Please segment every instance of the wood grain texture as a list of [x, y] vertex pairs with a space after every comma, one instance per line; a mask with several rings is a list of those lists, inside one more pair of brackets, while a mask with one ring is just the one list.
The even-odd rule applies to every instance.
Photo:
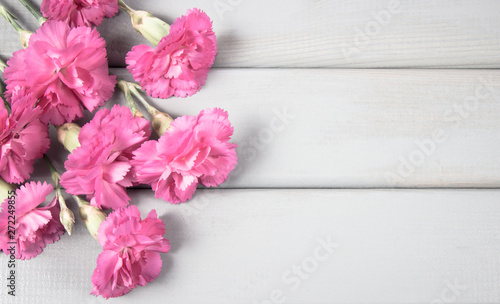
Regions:
[[[200, 190], [190, 202], [175, 206], [154, 198], [151, 190], [136, 190], [131, 195], [144, 217], [153, 207], [166, 225], [166, 237], [171, 241], [172, 251], [163, 255], [163, 270], [158, 279], [146, 287], [139, 287], [126, 296], [108, 301], [90, 296], [92, 274], [100, 247], [88, 234], [78, 219], [73, 236], [64, 235], [59, 242], [47, 246], [43, 253], [34, 260], [17, 262], [18, 276], [18, 303], [198, 303], [265, 303], [279, 290], [286, 303], [440, 303], [431, 301], [454, 298], [457, 303], [496, 303], [500, 301], [499, 253], [500, 209], [498, 190], [224, 190]], [[4, 256], [0, 261], [0, 280], [5, 282], [7, 268]], [[0, 289], [0, 301], [7, 304], [9, 299], [3, 285]], [[304, 278], [297, 280], [299, 270], [293, 266], [300, 267]], [[457, 286], [456, 293], [449, 290], [450, 284]], [[327, 250], [322, 243], [334, 243]]]
[[[205, 10], [212, 19], [219, 44], [219, 52], [215, 66], [220, 67], [307, 67], [380, 68], [396, 67], [469, 68], [500, 68], [500, 2], [495, 0], [465, 1], [446, 0], [442, 1], [365, 0], [361, 1], [289, 0], [270, 1], [260, 0], [249, 1], [239, 0], [201, 0], [178, 1], [128, 0], [133, 8], [149, 10], [170, 23], [189, 9], [195, 7]], [[121, 13], [113, 19], [105, 20], [99, 29], [107, 43], [111, 66], [123, 67], [126, 53], [134, 45], [148, 42], [134, 31], [126, 14]], [[20, 47], [16, 33], [11, 29], [6, 21], [2, 19], [0, 27], [3, 36], [0, 42], [0, 54], [4, 59]], [[18, 16], [22, 25], [31, 30], [36, 30], [35, 20], [15, 0], [4, 4]], [[39, 5], [41, 0], [31, 1]]]
[[[256, 187], [457, 187], [500, 187], [500, 132], [500, 71], [483, 70], [391, 70], [259, 69], [213, 69], [201, 91], [187, 99], [149, 99], [152, 104], [176, 117], [182, 115], [196, 115], [204, 108], [219, 107], [226, 109], [235, 131], [233, 141], [238, 144], [239, 164], [223, 187], [251, 188]], [[59, 144], [54, 144], [50, 153], [61, 167], [65, 158]], [[122, 68], [111, 71], [121, 78], [131, 79], [129, 73]], [[117, 91], [107, 106], [124, 101], [121, 93]]]
[[[0, 254], [0, 303], [255, 303], [500, 303], [500, 205], [498, 189], [422, 189], [418, 190], [326, 189], [316, 188], [391, 188], [395, 187], [452, 188], [461, 187], [500, 188], [500, 69], [500, 54], [500, 1], [490, 0], [471, 1], [321, 0], [204, 0], [167, 1], [127, 0], [133, 8], [149, 10], [170, 23], [193, 6], [203, 9], [212, 18], [220, 52], [203, 90], [188, 99], [148, 100], [174, 116], [193, 115], [208, 107], [225, 108], [235, 129], [233, 141], [238, 144], [239, 165], [220, 189], [199, 189], [191, 201], [175, 206], [154, 198], [150, 189], [129, 189], [129, 194], [144, 216], [154, 207], [164, 222], [173, 249], [163, 256], [163, 270], [157, 280], [118, 299], [106, 300], [90, 296], [91, 276], [101, 249], [78, 219], [73, 236], [64, 235], [58, 243], [49, 245], [35, 260], [16, 262], [17, 298], [7, 297], [7, 257]], [[98, 27], [106, 41], [111, 66], [123, 67], [125, 54], [134, 45], [147, 42], [131, 28], [128, 16], [122, 13]], [[1, 18], [0, 58], [5, 59], [20, 47], [16, 32]], [[17, 1], [3, 1], [27, 29], [36, 30], [35, 21]], [[67, 155], [54, 140], [48, 154], [60, 170]], [[34, 179], [50, 180], [47, 168], [41, 161], [36, 164]], [[119, 90], [106, 106], [125, 103]], [[120, 78], [132, 80], [124, 68], [112, 69]], [[429, 68], [433, 69], [365, 69], [361, 68]], [[75, 205], [68, 197], [68, 202], [76, 213]], [[42, 0], [32, 0], [38, 7]]]

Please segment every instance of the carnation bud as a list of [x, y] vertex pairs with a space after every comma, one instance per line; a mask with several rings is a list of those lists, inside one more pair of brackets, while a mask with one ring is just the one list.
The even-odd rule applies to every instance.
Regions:
[[4, 200], [8, 198], [9, 196], [13, 194], [13, 190], [14, 190], [12, 186], [0, 177], [0, 204], [4, 202]]
[[63, 144], [66, 149], [70, 152], [79, 147], [80, 145], [78, 138], [81, 127], [74, 123], [66, 123], [56, 128], [58, 129], [57, 130], [57, 137], [60, 143]]
[[19, 32], [21, 44], [23, 48], [27, 48], [29, 43], [29, 40], [32, 34], [32, 31], [22, 30], [20, 31]]
[[163, 112], [157, 111], [155, 112], [157, 113], [152, 114], [152, 126], [156, 133], [160, 136], [165, 133], [168, 128], [170, 128], [170, 125], [173, 120], [173, 118], [169, 115]]
[[93, 238], [97, 240], [97, 235], [100, 224], [103, 222], [107, 215], [103, 211], [96, 207], [92, 206], [85, 202], [80, 205], [79, 214], [81, 219], [85, 224], [89, 232]]
[[73, 212], [69, 209], [70, 208], [65, 207], [66, 208], [62, 208], [60, 212], [60, 221], [70, 236], [74, 227], [75, 219]]
[[169, 24], [158, 18], [146, 11], [134, 10], [131, 14], [131, 20], [134, 28], [146, 38], [150, 42], [154, 45], [157, 46], [162, 38], [168, 35], [170, 28]]

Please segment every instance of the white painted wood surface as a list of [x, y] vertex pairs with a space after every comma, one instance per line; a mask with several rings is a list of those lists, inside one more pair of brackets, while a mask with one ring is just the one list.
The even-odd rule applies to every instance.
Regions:
[[[148, 99], [156, 106], [174, 116], [195, 115], [202, 109], [216, 106], [226, 109], [235, 129], [233, 141], [238, 144], [239, 165], [224, 186], [232, 188], [281, 187], [363, 188], [370, 187], [498, 187], [500, 183], [500, 79], [500, 72], [496, 70], [357, 70], [313, 69], [212, 69], [206, 84], [198, 94], [186, 99]], [[66, 154], [60, 153], [61, 145], [55, 143], [49, 154], [62, 167]], [[126, 69], [112, 69], [121, 78], [132, 80]], [[117, 91], [111, 103], [124, 103], [123, 93]]]
[[[147, 287], [139, 287], [126, 296], [108, 301], [90, 296], [91, 277], [100, 248], [77, 219], [76, 232], [49, 246], [35, 260], [18, 262], [17, 303], [252, 303], [310, 303], [500, 303], [500, 204], [499, 200], [500, 170], [500, 71], [500, 9], [500, 1], [405, 1], [207, 0], [166, 1], [128, 0], [129, 5], [151, 11], [170, 22], [193, 6], [203, 9], [212, 17], [219, 42], [219, 55], [202, 91], [189, 99], [149, 100], [172, 115], [193, 115], [210, 106], [227, 109], [236, 131], [232, 140], [238, 144], [239, 165], [221, 189], [199, 189], [194, 199], [177, 207], [155, 199], [151, 190], [133, 189], [128, 192], [143, 214], [154, 207], [167, 225], [166, 237], [172, 241], [172, 251], [162, 256], [165, 266], [159, 278]], [[123, 57], [134, 44], [146, 43], [131, 27], [127, 16], [122, 13], [112, 20], [106, 20], [99, 29], [107, 40], [111, 66], [123, 67]], [[20, 47], [15, 32], [1, 19], [0, 57], [4, 59]], [[1, 2], [20, 17], [20, 24], [34, 31], [35, 21], [15, 0]], [[6, 295], [6, 258], [0, 255], [0, 303], [13, 303]], [[49, 154], [62, 169], [62, 147], [54, 142]], [[319, 249], [321, 241], [329, 238], [338, 245], [329, 252]], [[37, 166], [34, 179], [48, 178], [42, 163]], [[425, 189], [320, 189], [316, 188], [373, 188], [418, 187]], [[299, 280], [294, 265], [311, 270]], [[132, 79], [122, 67], [111, 70], [125, 79]], [[109, 104], [124, 102], [119, 92]], [[346, 68], [409, 68], [405, 69], [350, 69]], [[446, 189], [470, 186], [478, 189]]]
[[[191, 8], [197, 7], [206, 11], [213, 21], [219, 44], [219, 54], [216, 61], [218, 67], [362, 67], [376, 68], [380, 67], [483, 68], [500, 68], [500, 2], [496, 0], [463, 1], [447, 0], [443, 1], [373, 0], [354, 1], [302, 0], [277, 0], [273, 1], [259, 0], [192, 0], [180, 1], [128, 0], [132, 7], [148, 10], [170, 22]], [[128, 15], [121, 13], [112, 20], [105, 20], [99, 29], [107, 41], [111, 66], [124, 66], [124, 55], [136, 44], [147, 42], [133, 30]], [[7, 27], [6, 21], [1, 20], [3, 38], [0, 43], [0, 55], [7, 56], [19, 48], [15, 31]], [[31, 30], [36, 30], [36, 22], [15, 0], [3, 2], [20, 17], [21, 24]], [[42, 0], [33, 0], [38, 5]]]
[[[64, 235], [60, 241], [47, 247], [41, 255], [32, 261], [18, 262], [18, 303], [77, 303], [119, 303], [170, 303], [265, 303], [279, 290], [285, 303], [432, 303], [444, 299], [459, 303], [498, 303], [500, 299], [499, 255], [500, 205], [498, 190], [225, 190], [200, 190], [190, 203], [175, 206], [154, 199], [149, 190], [137, 190], [131, 196], [143, 214], [154, 208], [167, 225], [166, 237], [171, 240], [172, 251], [163, 255], [164, 267], [158, 279], [145, 287], [138, 287], [126, 296], [108, 301], [88, 295], [92, 287], [90, 280], [100, 248], [79, 222], [73, 236]], [[0, 259], [0, 273], [5, 279], [6, 259]], [[0, 296], [1, 303], [8, 299], [2, 285]], [[326, 251], [321, 244], [329, 241], [334, 244]], [[449, 288], [449, 284], [458, 286], [455, 294]]]

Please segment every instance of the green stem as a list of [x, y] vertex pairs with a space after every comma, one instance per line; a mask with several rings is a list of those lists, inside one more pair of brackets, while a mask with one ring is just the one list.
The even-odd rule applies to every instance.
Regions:
[[60, 205], [61, 210], [65, 208], [68, 208], [65, 201], [64, 197], [63, 197], [60, 185], [59, 185], [57, 186], [56, 187], [56, 196], [58, 196], [58, 201]]
[[61, 187], [59, 183], [61, 176], [61, 175], [55, 168], [49, 158], [48, 158], [46, 154], [44, 154], [43, 157], [44, 160], [48, 166], [51, 172], [51, 177], [55, 184], [56, 188], [56, 189]]
[[73, 198], [76, 202], [79, 207], [82, 207], [84, 205], [89, 205], [86, 201], [82, 200], [79, 196], [75, 195], [72, 196]]
[[158, 110], [149, 104], [139, 92], [137, 89], [138, 85], [133, 83], [129, 83], [129, 89], [132, 94], [139, 100], [146, 109], [151, 116], [153, 116], [159, 112]]
[[58, 204], [59, 202], [60, 210], [59, 216], [62, 224], [70, 236], [74, 227], [74, 215], [72, 211], [68, 208], [66, 202], [62, 193], [62, 188], [60, 184], [60, 179], [61, 175], [55, 168], [48, 157], [44, 154], [43, 158], [47, 164], [51, 172], [51, 176], [55, 184], [56, 197]]
[[0, 5], [0, 15], [2, 15], [13, 27], [18, 33], [20, 33], [25, 30], [16, 22], [17, 18], [9, 11], [2, 5]]
[[131, 111], [134, 115], [141, 113], [138, 109], [136, 104], [132, 96], [131, 97], [131, 92], [129, 88], [129, 82], [122, 80], [118, 80], [118, 86], [123, 93], [127, 102], [127, 106]]
[[1, 58], [0, 60], [0, 69], [3, 74], [4, 72], [4, 71], [7, 66], [7, 65]]
[[156, 108], [152, 107], [144, 98], [140, 93], [138, 89], [140, 90], [140, 86], [137, 84], [132, 82], [128, 82], [123, 80], [119, 80], [118, 83], [119, 88], [121, 89], [124, 94], [126, 99], [127, 99], [127, 103], [133, 103], [134, 105], [134, 109], [137, 110], [136, 104], [134, 99], [133, 99], [132, 95], [137, 98], [146, 109], [151, 116], [153, 116], [159, 112]]
[[20, 37], [21, 44], [25, 49], [28, 45], [28, 43], [32, 32], [25, 30], [16, 22], [17, 18], [4, 7], [5, 6], [0, 5], [0, 15], [2, 15], [13, 27], [18, 33]]
[[126, 12], [131, 18], [132, 16], [135, 11], [129, 6], [121, 0], [118, 0], [118, 4], [120, 8]]
[[19, 0], [20, 3], [26, 8], [27, 8], [30, 13], [36, 18], [39, 23], [39, 25], [42, 25], [47, 19], [44, 17], [42, 15], [38, 9], [37, 9], [30, 3], [25, 0]]
[[132, 98], [131, 99], [127, 99], [127, 107], [129, 107], [129, 108], [133, 114], [140, 112], [137, 107], [135, 103]]

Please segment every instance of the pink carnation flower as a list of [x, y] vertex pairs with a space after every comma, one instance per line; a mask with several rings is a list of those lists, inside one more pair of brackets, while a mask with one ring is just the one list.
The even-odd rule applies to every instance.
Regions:
[[133, 116], [128, 108], [116, 105], [111, 109], [100, 109], [91, 121], [82, 127], [79, 136], [81, 146], [72, 152], [65, 163], [66, 170], [61, 177], [61, 183], [68, 193], [75, 195], [86, 194], [92, 205], [101, 208], [111, 208], [115, 209], [127, 205], [130, 199], [126, 192], [125, 188], [131, 186], [136, 182], [132, 170], [130, 161], [133, 156], [132, 152], [139, 147], [143, 142], [149, 138], [151, 132], [149, 122], [145, 119]]
[[42, 156], [48, 150], [50, 143], [48, 132], [48, 126], [41, 123], [38, 119], [41, 113], [40, 109], [34, 108], [36, 101], [31, 95], [26, 95], [22, 91], [13, 93], [18, 97], [18, 101], [12, 107], [12, 112], [10, 116], [2, 101], [0, 104], [0, 176], [9, 183], [20, 183], [29, 178], [33, 170], [34, 161]]
[[[53, 188], [50, 184], [37, 182], [33, 181], [22, 186], [16, 190], [14, 209], [9, 209], [8, 198], [3, 202], [0, 214], [0, 249], [9, 256], [10, 254], [9, 249], [14, 246], [16, 259], [30, 259], [40, 254], [45, 246], [58, 240], [64, 232], [64, 228], [59, 220], [59, 206], [55, 197], [49, 204], [42, 206], [38, 206], [45, 201], [46, 196], [52, 192]], [[15, 234], [9, 233], [9, 226], [14, 228]], [[11, 224], [12, 216], [15, 216], [15, 225]], [[15, 244], [10, 244], [10, 242], [15, 242]]]
[[7, 64], [4, 75], [7, 85], [6, 95], [13, 105], [19, 100], [12, 93], [16, 90], [21, 89], [28, 93], [32, 93], [35, 99], [39, 99], [37, 106], [43, 109], [42, 122], [49, 122], [58, 125], [83, 117], [83, 111], [84, 107], [90, 111], [102, 105], [112, 96], [116, 82], [116, 76], [109, 75], [106, 55], [105, 42], [100, 36], [97, 30], [86, 27], [71, 28], [62, 21], [46, 21], [31, 37], [27, 48], [15, 52]]
[[188, 11], [186, 15], [176, 19], [170, 29], [169, 34], [160, 41], [156, 49], [146, 45], [137, 45], [128, 53], [126, 59], [127, 67], [136, 81], [140, 83], [147, 94], [153, 97], [166, 98], [172, 96], [183, 97], [190, 96], [197, 92], [205, 82], [207, 74], [215, 59], [217, 48], [216, 38], [212, 28], [212, 23], [207, 15], [202, 10], [194, 9]]
[[100, 25], [104, 17], [111, 18], [118, 12], [119, 8], [117, 0], [43, 0], [41, 6], [41, 11], [44, 17], [48, 18], [50, 20], [58, 20], [63, 21], [72, 27], [85, 26]]
[[234, 130], [228, 119], [228, 114], [220, 108], [203, 110], [198, 116], [186, 116], [180, 117], [173, 121], [170, 128], [156, 141], [147, 141], [138, 149], [134, 153], [134, 158], [132, 162], [136, 169], [137, 178], [139, 182], [151, 185], [157, 198], [161, 198], [174, 204], [184, 202], [192, 197], [199, 182], [208, 187], [219, 185], [226, 180], [231, 170], [235, 167], [237, 160], [235, 149], [237, 145], [228, 142]]
[[170, 248], [169, 241], [163, 237], [165, 230], [164, 224], [153, 209], [142, 221], [137, 206], [131, 205], [112, 212], [100, 225], [97, 236], [99, 242], [103, 248], [103, 252], [97, 257], [97, 265], [92, 277], [93, 288], [91, 294], [105, 298], [116, 297], [126, 294], [138, 285], [143, 286], [157, 278], [161, 270], [162, 262], [159, 252], [167, 253]]

